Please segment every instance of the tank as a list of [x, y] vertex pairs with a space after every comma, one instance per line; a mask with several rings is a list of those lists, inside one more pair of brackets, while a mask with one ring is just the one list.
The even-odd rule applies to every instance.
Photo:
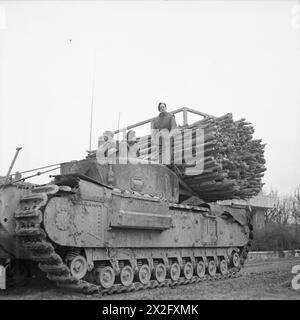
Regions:
[[80, 161], [74, 161], [62, 164], [60, 174], [52, 177], [48, 184], [40, 185], [31, 185], [18, 182], [0, 186], [0, 255], [2, 288], [5, 287], [4, 275], [14, 278], [17, 273], [26, 274], [20, 267], [25, 268], [25, 262], [32, 261], [46, 276], [60, 287], [88, 293], [113, 293], [165, 286], [171, 286], [197, 282], [210, 279], [221, 279], [236, 276], [244, 263], [251, 245], [252, 235], [252, 220], [250, 211], [202, 201], [196, 197], [196, 201], [181, 201], [178, 175], [164, 165], [156, 164], [99, 164], [96, 158], [89, 157]]

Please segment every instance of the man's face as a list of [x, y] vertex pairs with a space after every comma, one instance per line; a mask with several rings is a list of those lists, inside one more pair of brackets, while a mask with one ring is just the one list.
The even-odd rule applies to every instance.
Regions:
[[160, 107], [160, 112], [165, 112], [167, 108], [165, 104], [161, 104]]
[[134, 132], [129, 132], [128, 137], [128, 141], [135, 141], [136, 139], [136, 133]]

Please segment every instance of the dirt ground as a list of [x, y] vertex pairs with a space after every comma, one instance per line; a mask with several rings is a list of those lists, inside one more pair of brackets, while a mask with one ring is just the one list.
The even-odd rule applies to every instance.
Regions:
[[24, 299], [29, 300], [39, 299], [52, 300], [61, 300], [65, 299], [74, 300], [92, 300], [141, 300], [145, 299], [156, 300], [170, 300], [174, 299], [179, 300], [193, 299], [197, 300], [214, 299], [283, 299], [300, 300], [300, 290], [293, 290], [291, 286], [291, 281], [293, 277], [291, 270], [293, 266], [300, 265], [300, 258], [296, 258], [285, 260], [281, 259], [255, 262], [249, 262], [241, 272], [241, 276], [237, 278], [215, 281], [210, 281], [182, 286], [173, 288], [168, 287], [123, 294], [118, 294], [106, 296], [102, 296], [98, 294], [88, 295], [66, 291], [56, 288], [55, 285], [46, 279], [38, 277], [32, 279], [24, 286], [18, 288], [14, 288], [4, 291], [0, 291], [0, 300], [15, 299], [20, 300]]

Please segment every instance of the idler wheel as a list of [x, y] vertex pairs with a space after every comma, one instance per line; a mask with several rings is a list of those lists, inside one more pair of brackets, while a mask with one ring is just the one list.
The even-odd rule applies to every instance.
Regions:
[[234, 253], [233, 253], [231, 261], [233, 266], [237, 268], [240, 266], [240, 257], [238, 253], [236, 252]]
[[170, 277], [173, 281], [177, 281], [180, 277], [180, 265], [177, 263], [173, 263], [170, 268], [169, 274], [170, 272]]
[[203, 261], [199, 261], [197, 264], [196, 269], [196, 273], [198, 277], [203, 277], [205, 274], [206, 269], [205, 264]]
[[166, 277], [166, 268], [164, 264], [162, 263], [160, 263], [156, 265], [154, 271], [154, 276], [157, 281], [161, 283], [162, 282], [164, 282]]
[[141, 266], [139, 270], [138, 277], [139, 281], [143, 284], [145, 285], [145, 284], [149, 283], [151, 276], [151, 271], [149, 266], [145, 264]]
[[226, 275], [228, 272], [228, 265], [226, 261], [227, 260], [222, 259], [224, 260], [221, 260], [220, 265], [220, 272], [222, 275]]
[[69, 268], [70, 268], [70, 271], [73, 277], [79, 280], [83, 278], [86, 274], [88, 270], [88, 265], [86, 260], [83, 256], [79, 255], [77, 256], [76, 256], [71, 260]]
[[115, 281], [115, 273], [112, 267], [108, 266], [105, 266], [107, 267], [97, 269], [97, 273], [100, 285], [104, 288], [107, 289], [112, 287]]
[[130, 286], [133, 282], [134, 276], [134, 272], [132, 267], [128, 265], [122, 268], [120, 275], [120, 280], [123, 285], [127, 287], [128, 286]]
[[193, 266], [191, 262], [186, 262], [188, 263], [185, 263], [183, 271], [183, 273], [186, 279], [189, 280], [193, 277]]
[[217, 268], [216, 264], [214, 260], [210, 260], [208, 266], [208, 272], [210, 276], [215, 276]]

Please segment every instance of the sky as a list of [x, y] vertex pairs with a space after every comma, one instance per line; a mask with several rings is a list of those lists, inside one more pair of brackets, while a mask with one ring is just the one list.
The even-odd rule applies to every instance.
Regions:
[[267, 170], [264, 179], [266, 192], [276, 188], [281, 194], [289, 194], [300, 184], [300, 1], [237, 1], [217, 1], [48, 1], [0, 1], [0, 175], [6, 174], [17, 147], [22, 147], [13, 171], [21, 171], [57, 163], [84, 158], [89, 147], [90, 113], [94, 77], [92, 149], [96, 149], [98, 136], [105, 130], [112, 130], [156, 116], [158, 101], [166, 102], [169, 111], [182, 107], [187, 107], [217, 116], [231, 112], [235, 120], [245, 118], [255, 126], [255, 138], [260, 138], [267, 144], [265, 154]]

